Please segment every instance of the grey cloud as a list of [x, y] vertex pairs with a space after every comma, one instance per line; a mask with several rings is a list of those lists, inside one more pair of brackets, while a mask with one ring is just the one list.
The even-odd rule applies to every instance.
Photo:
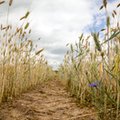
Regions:
[[[28, 0], [22, 0], [24, 1], [20, 0], [13, 0], [12, 6], [9, 7], [9, 11], [11, 12], [15, 12], [14, 13], [18, 11], [18, 10], [29, 9], [30, 9], [30, 7], [32, 4], [32, 2]], [[6, 1], [5, 3], [0, 6], [0, 9], [1, 13], [4, 13], [8, 11], [9, 1]]]
[[66, 47], [57, 47], [51, 50], [52, 55], [53, 54], [64, 55], [66, 53], [67, 49]]

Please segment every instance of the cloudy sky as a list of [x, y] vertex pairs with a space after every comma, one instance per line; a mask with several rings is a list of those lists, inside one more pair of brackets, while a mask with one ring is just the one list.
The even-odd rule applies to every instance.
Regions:
[[[87, 34], [92, 30], [94, 30], [99, 31], [104, 25], [104, 20], [105, 16], [104, 15], [104, 11], [99, 13], [99, 9], [101, 5], [101, 0], [13, 0], [13, 5], [10, 9], [9, 20], [9, 22], [15, 24], [19, 24], [19, 18], [25, 14], [28, 9], [31, 13], [31, 14], [28, 20], [31, 24], [32, 31], [32, 35], [31, 36], [36, 44], [41, 48], [45, 48], [44, 54], [50, 65], [52, 65], [54, 68], [62, 62], [64, 55], [65, 54], [67, 49], [66, 46], [67, 43], [73, 43], [78, 40], [78, 38], [82, 32], [86, 33]], [[0, 8], [0, 22], [4, 22], [6, 18], [5, 15], [6, 15], [8, 10], [7, 5], [2, 5]], [[120, 1], [120, 0], [108, 0], [109, 2], [109, 6], [110, 10], [114, 9], [114, 5], [117, 5]], [[38, 40], [37, 42], [38, 38], [42, 38], [39, 41]]]

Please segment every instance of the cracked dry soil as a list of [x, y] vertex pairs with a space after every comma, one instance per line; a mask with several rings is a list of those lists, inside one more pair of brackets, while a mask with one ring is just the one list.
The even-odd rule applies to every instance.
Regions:
[[[95, 111], [91, 108], [83, 107], [78, 106], [75, 101], [75, 99], [71, 97], [69, 93], [68, 93], [63, 85], [57, 80], [53, 80], [51, 81], [45, 82], [45, 83], [39, 86], [38, 86], [33, 90], [23, 94], [19, 97], [14, 99], [13, 101], [5, 103], [0, 107], [0, 120], [96, 120], [96, 119], [95, 115], [92, 115], [93, 111]], [[87, 114], [89, 115], [86, 115]]]

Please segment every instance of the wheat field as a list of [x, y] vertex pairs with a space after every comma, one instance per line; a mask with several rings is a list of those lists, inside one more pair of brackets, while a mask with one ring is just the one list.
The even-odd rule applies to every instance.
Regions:
[[[69, 91], [70, 89], [71, 94], [77, 98], [80, 103], [81, 104], [95, 106], [98, 115], [98, 119], [105, 120], [109, 119], [111, 120], [116, 119], [114, 120], [119, 120], [120, 118], [120, 22], [118, 19], [116, 22], [116, 18], [118, 18], [119, 14], [119, 10], [120, 4], [117, 5], [115, 10], [112, 11], [112, 14], [108, 14], [107, 1], [108, 0], [103, 0], [103, 4], [100, 8], [100, 11], [105, 9], [106, 17], [106, 27], [102, 29], [101, 30], [101, 31], [96, 33], [96, 32], [91, 33], [89, 36], [85, 36], [83, 32], [79, 38], [79, 42], [74, 44], [68, 44], [69, 50], [66, 54], [64, 58], [64, 63], [60, 66], [59, 71], [59, 75], [63, 80], [63, 78], [67, 81], [65, 82], [66, 84]], [[103, 40], [101, 40], [100, 34], [103, 33]], [[91, 46], [91, 40], [93, 44], [94, 42], [94, 46], [95, 47]], [[114, 26], [112, 22], [112, 20], [114, 22]]]
[[[29, 27], [29, 22], [26, 20], [30, 13], [28, 10], [23, 17], [21, 17], [19, 21], [23, 21], [22, 25], [19, 26], [15, 28], [15, 27], [9, 24], [4, 25], [2, 24], [1, 23], [0, 34], [0, 80], [0, 103], [3, 101], [7, 101], [8, 99], [12, 99], [12, 97], [14, 97], [30, 89], [44, 81], [45, 81], [51, 78], [52, 74], [52, 68], [48, 66], [47, 62], [42, 54], [43, 48], [40, 48], [38, 51], [38, 48], [36, 48], [32, 40], [27, 38], [27, 36], [31, 34], [31, 30]], [[12, 5], [13, 0], [8, 1], [9, 9]], [[1, 1], [0, 4], [1, 5], [5, 3], [5, 1]], [[9, 12], [8, 15], [9, 17]]]
[[[83, 117], [90, 116], [95, 116], [95, 120], [120, 120], [120, 25], [119, 16], [119, 12], [120, 4], [116, 5], [116, 10], [112, 10], [112, 14], [109, 14], [107, 6], [108, 4], [107, 0], [103, 0], [102, 5], [99, 10], [104, 10], [106, 15], [106, 23], [105, 27], [98, 32], [93, 32], [86, 36], [83, 32], [79, 38], [79, 42], [75, 42], [75, 44], [67, 44], [66, 47], [70, 49], [67, 52], [64, 57], [63, 63], [59, 66], [58, 70], [54, 71], [51, 66], [48, 65], [48, 63], [43, 54], [44, 48], [39, 48], [34, 44], [33, 40], [28, 37], [31, 33], [30, 24], [27, 19], [31, 13], [28, 11], [22, 16], [17, 20], [23, 23], [16, 27], [13, 25], [9, 24], [8, 19], [6, 21], [6, 24], [0, 24], [0, 104], [3, 104], [3, 102], [7, 102], [18, 96], [35, 88], [45, 83], [48, 81], [47, 87], [50, 87], [47, 91], [50, 95], [43, 96], [46, 97], [44, 101], [52, 96], [51, 94], [53, 94], [53, 99], [56, 99], [54, 93], [59, 95], [57, 101], [61, 100], [63, 105], [65, 100], [69, 102], [65, 104], [69, 106], [67, 110], [68, 111], [70, 107], [76, 108], [76, 106], [72, 106], [71, 99], [67, 96], [68, 99], [64, 98], [64, 101], [59, 97], [62, 93], [66, 96], [65, 90], [69, 91], [70, 95], [76, 99], [79, 104], [85, 107], [94, 108], [94, 114], [89, 110], [91, 114], [82, 115]], [[8, 0], [7, 2], [9, 9], [14, 1], [12, 0]], [[7, 1], [0, 1], [0, 7]], [[39, 93], [44, 94], [45, 87], [43, 87], [43, 91]], [[62, 84], [65, 88], [61, 88]], [[50, 93], [49, 93], [50, 89], [53, 93]], [[66, 114], [66, 119], [69, 118]], [[54, 80], [55, 78], [55, 84], [52, 80]], [[9, 11], [8, 12], [8, 17], [9, 19]], [[79, 111], [78, 107], [76, 111]], [[72, 114], [71, 110], [69, 114]], [[48, 84], [50, 80], [50, 85]], [[54, 102], [50, 104], [51, 106]], [[74, 115], [73, 119], [76, 117]], [[86, 120], [89, 118], [84, 118]], [[56, 79], [58, 80], [56, 83]], [[61, 118], [64, 120], [65, 118]], [[59, 104], [56, 105], [59, 106]]]

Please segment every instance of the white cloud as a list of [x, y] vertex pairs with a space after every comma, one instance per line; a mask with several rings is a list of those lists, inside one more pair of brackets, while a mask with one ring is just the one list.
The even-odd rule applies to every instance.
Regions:
[[[90, 0], [50, 0], [45, 1], [39, 0], [41, 1], [34, 0], [32, 6], [32, 15], [34, 19], [34, 22], [32, 22], [32, 25], [35, 26], [34, 31], [36, 31], [36, 34], [41, 36], [42, 39], [39, 44], [43, 45], [43, 47], [45, 47], [47, 52], [46, 53], [45, 55], [48, 60], [50, 64], [55, 64], [53, 63], [59, 64], [62, 60], [65, 52], [66, 45], [68, 43], [74, 43], [78, 38], [80, 34], [86, 26], [92, 24], [93, 22], [93, 16], [95, 12], [94, 11], [95, 8], [91, 8], [93, 7], [95, 3], [90, 1]], [[60, 51], [65, 51], [61, 54], [59, 54], [56, 56], [62, 59], [58, 59], [55, 57], [53, 57], [57, 55], [53, 52], [53, 53], [50, 52], [54, 50], [57, 54], [57, 51], [59, 47], [61, 47]]]

